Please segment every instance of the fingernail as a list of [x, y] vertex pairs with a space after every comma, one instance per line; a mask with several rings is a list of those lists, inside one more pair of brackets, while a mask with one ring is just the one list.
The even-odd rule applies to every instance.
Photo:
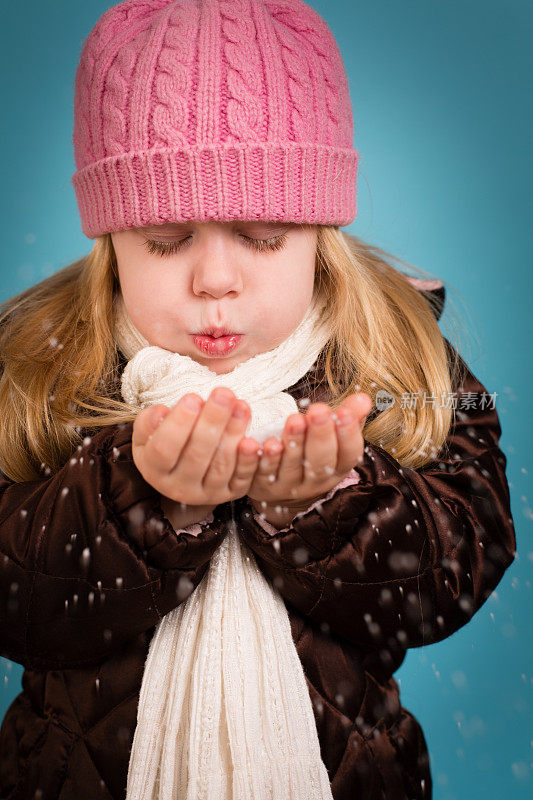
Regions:
[[232, 416], [236, 418], [245, 419], [248, 415], [248, 408], [244, 405], [236, 404], [232, 412]]
[[281, 453], [282, 449], [282, 443], [277, 440], [273, 442], [270, 442], [267, 446], [265, 456], [267, 458], [276, 456]]
[[313, 424], [321, 425], [326, 423], [329, 421], [330, 415], [326, 412], [316, 412], [311, 415], [311, 420]]
[[151, 428], [155, 430], [158, 425], [163, 421], [164, 417], [160, 409], [157, 409], [151, 413], [149, 421], [151, 426]]
[[247, 440], [241, 448], [242, 453], [247, 456], [256, 456], [257, 452], [256, 445], [253, 440]]
[[217, 389], [213, 394], [211, 399], [217, 404], [226, 407], [230, 406], [233, 402], [234, 398], [232, 394], [225, 390], [221, 389]]
[[296, 435], [302, 433], [304, 429], [304, 425], [299, 421], [294, 421], [290, 423], [289, 422], [288, 430], [289, 434], [294, 435]]
[[183, 400], [183, 404], [192, 411], [199, 411], [201, 407], [202, 403], [201, 399], [194, 395], [187, 395]]
[[340, 410], [336, 412], [336, 421], [339, 427], [345, 427], [353, 423], [354, 419], [353, 415], [345, 411]]

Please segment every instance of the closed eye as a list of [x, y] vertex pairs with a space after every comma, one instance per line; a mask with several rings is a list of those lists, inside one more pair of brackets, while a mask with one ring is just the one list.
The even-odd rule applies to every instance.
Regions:
[[[287, 235], [285, 233], [269, 239], [258, 239], [246, 236], [241, 234], [240, 237], [245, 245], [257, 251], [262, 252], [266, 250], [280, 250], [286, 245]], [[177, 240], [170, 242], [161, 242], [149, 239], [145, 240], [145, 245], [149, 253], [164, 256], [169, 256], [178, 252], [190, 238], [189, 236], [181, 240]]]
[[247, 246], [251, 247], [257, 251], [272, 250], [280, 250], [286, 245], [287, 235], [285, 233], [270, 239], [258, 239], [247, 237], [242, 235], [243, 240]]

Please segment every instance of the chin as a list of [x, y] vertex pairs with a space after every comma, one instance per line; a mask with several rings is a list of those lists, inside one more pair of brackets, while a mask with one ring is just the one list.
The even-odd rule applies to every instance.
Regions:
[[214, 359], [208, 359], [207, 358], [205, 362], [201, 362], [199, 359], [195, 359], [204, 366], [205, 366], [218, 375], [230, 374], [233, 370], [241, 361], [225, 360], [217, 364], [214, 363]]
[[[228, 364], [221, 364], [216, 367], [210, 367], [212, 371], [219, 375], [225, 374], [229, 374], [237, 366], [238, 362], [234, 363]], [[209, 364], [206, 365], [209, 366]]]

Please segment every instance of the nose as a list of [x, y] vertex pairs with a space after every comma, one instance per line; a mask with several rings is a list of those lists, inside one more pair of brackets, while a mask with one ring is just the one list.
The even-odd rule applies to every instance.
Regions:
[[193, 282], [193, 292], [199, 296], [208, 295], [212, 297], [219, 298], [231, 293], [238, 294], [242, 291], [242, 274], [237, 258], [229, 252], [222, 242], [211, 246], [207, 245], [199, 253], [194, 265]]

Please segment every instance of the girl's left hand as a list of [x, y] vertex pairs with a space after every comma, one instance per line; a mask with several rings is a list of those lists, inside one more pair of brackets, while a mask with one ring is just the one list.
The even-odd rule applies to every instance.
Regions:
[[[334, 414], [326, 403], [320, 402], [312, 404], [305, 415], [298, 413], [288, 417], [280, 442], [272, 436], [263, 443], [263, 452], [247, 495], [257, 511], [263, 511], [270, 506], [285, 506], [289, 510], [305, 508], [325, 494], [344, 478], [363, 458], [364, 442], [362, 431], [365, 420], [372, 407], [372, 400], [368, 394], [360, 392], [347, 397]], [[339, 425], [346, 417], [350, 420], [347, 425]], [[325, 419], [320, 425], [319, 418], [322, 414]], [[292, 433], [293, 426], [299, 431]]]

